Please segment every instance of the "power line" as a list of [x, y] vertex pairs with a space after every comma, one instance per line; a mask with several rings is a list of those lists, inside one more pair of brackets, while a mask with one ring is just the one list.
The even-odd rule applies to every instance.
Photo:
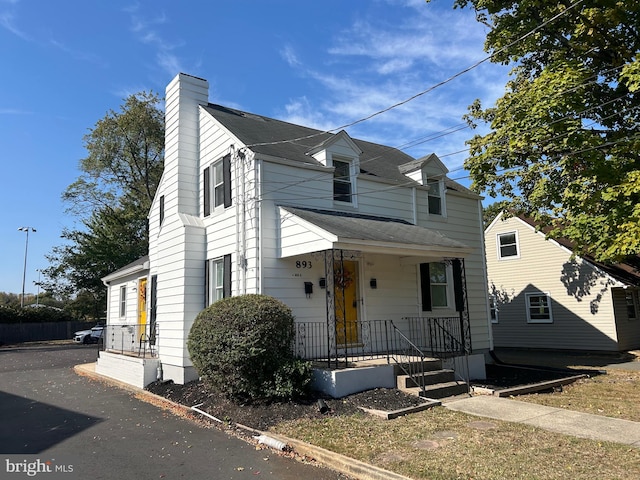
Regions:
[[354, 121], [332, 129], [292, 139], [258, 143], [247, 145], [248, 148], [259, 146], [275, 145], [279, 144], [288, 143], [304, 140], [343, 130], [369, 120], [408, 103], [452, 81], [491, 60], [494, 56], [503, 52], [514, 45], [522, 41], [557, 19], [565, 15], [572, 9], [585, 1], [579, 0], [573, 4], [512, 42], [504, 46], [488, 56], [482, 59], [442, 81], [437, 83], [426, 89], [413, 95], [408, 98], [373, 113], [367, 116]]

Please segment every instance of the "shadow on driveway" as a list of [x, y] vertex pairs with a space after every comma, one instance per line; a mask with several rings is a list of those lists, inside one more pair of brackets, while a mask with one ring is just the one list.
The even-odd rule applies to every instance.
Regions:
[[0, 429], [0, 453], [7, 454], [35, 454], [40, 453], [102, 421], [103, 419], [81, 414], [27, 398], [14, 395], [0, 391], [0, 418], [2, 418], [2, 425]]

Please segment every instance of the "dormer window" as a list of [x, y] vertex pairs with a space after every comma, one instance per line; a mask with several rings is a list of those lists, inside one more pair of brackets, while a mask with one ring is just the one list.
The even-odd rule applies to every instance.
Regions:
[[428, 208], [429, 214], [434, 215], [443, 215], [443, 209], [441, 189], [441, 181], [437, 180], [430, 180], [427, 182], [428, 198]]
[[333, 195], [334, 201], [349, 203], [353, 203], [353, 181], [351, 171], [351, 162], [347, 159], [333, 157], [333, 165], [334, 169], [333, 182]]

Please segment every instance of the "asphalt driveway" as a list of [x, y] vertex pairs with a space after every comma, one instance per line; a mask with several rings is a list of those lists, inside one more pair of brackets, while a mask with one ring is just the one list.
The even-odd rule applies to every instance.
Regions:
[[57, 459], [58, 464], [72, 467], [73, 473], [61, 474], [60, 478], [89, 478], [113, 480], [125, 478], [156, 479], [162, 478], [215, 479], [269, 478], [280, 479], [345, 479], [341, 474], [282, 457], [269, 450], [257, 450], [251, 445], [214, 428], [208, 428], [170, 413], [138, 399], [128, 392], [107, 384], [76, 375], [72, 366], [96, 361], [96, 346], [69, 345], [45, 346], [0, 348], [0, 477], [4, 478], [6, 468], [21, 461]]

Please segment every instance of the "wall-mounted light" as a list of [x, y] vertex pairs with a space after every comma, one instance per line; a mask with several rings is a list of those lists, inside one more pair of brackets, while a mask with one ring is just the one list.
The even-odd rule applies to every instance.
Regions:
[[324, 278], [320, 278], [319, 281], [319, 287], [322, 289], [326, 288], [326, 279]]
[[373, 289], [377, 289], [377, 279], [375, 278], [371, 278], [370, 281], [370, 287]]
[[311, 282], [304, 282], [304, 290], [307, 297], [308, 298], [310, 298], [312, 293], [313, 293], [313, 283]]

